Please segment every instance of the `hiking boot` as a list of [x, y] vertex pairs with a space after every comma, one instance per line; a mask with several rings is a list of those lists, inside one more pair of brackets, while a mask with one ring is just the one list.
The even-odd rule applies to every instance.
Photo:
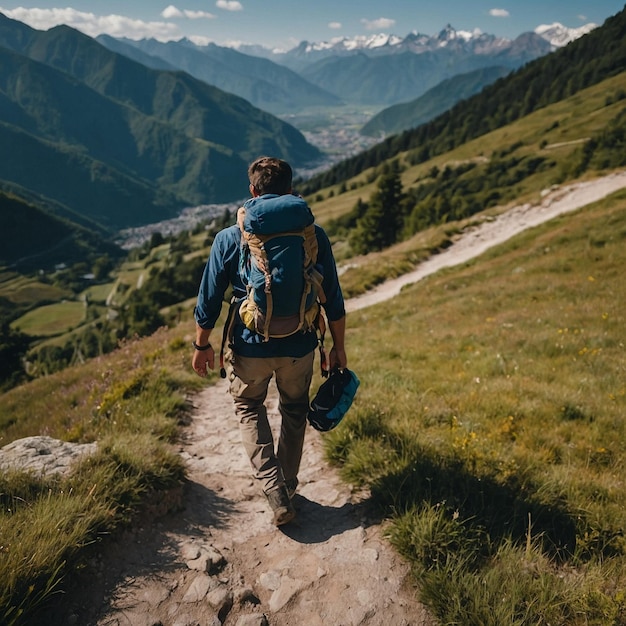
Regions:
[[273, 523], [277, 526], [279, 526], [287, 523], [294, 519], [296, 512], [291, 503], [286, 486], [283, 484], [278, 487], [270, 491], [265, 494], [273, 513]]
[[286, 479], [285, 484], [289, 498], [292, 499], [294, 496], [296, 492], [299, 480], [295, 477], [287, 480]]

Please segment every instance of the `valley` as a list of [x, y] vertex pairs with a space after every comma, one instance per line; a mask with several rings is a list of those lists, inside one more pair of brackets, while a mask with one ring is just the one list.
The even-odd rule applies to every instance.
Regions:
[[[297, 128], [305, 136], [306, 140], [320, 150], [322, 157], [311, 168], [295, 168], [295, 177], [304, 180], [327, 170], [344, 159], [355, 155], [375, 145], [380, 140], [362, 135], [358, 132], [376, 110], [371, 107], [356, 107], [345, 106], [312, 110], [282, 116], [283, 120]], [[234, 212], [246, 198], [242, 197], [239, 201], [201, 205], [185, 208], [175, 217], [119, 231], [114, 239], [125, 251], [143, 245], [156, 232], [166, 235], [176, 235], [187, 230], [192, 230], [202, 223], [210, 222], [214, 219], [223, 215], [225, 211]]]
[[313, 168], [308, 169], [300, 168], [297, 172], [297, 176], [306, 179], [329, 168], [336, 163], [370, 148], [385, 137], [376, 138], [359, 134], [361, 129], [382, 107], [345, 105], [340, 107], [308, 110], [281, 116], [283, 120], [291, 124], [300, 130], [309, 142], [317, 147], [324, 153], [320, 164]]

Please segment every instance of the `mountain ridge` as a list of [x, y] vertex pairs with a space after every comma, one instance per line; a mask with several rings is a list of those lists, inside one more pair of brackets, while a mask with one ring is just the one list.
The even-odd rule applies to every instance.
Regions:
[[338, 97], [307, 81], [299, 74], [284, 66], [267, 59], [242, 53], [230, 48], [209, 44], [201, 47], [186, 39], [182, 39], [177, 42], [160, 42], [154, 39], [130, 40], [99, 36], [96, 40], [108, 47], [145, 64], [157, 59], [169, 66], [186, 72], [204, 82], [244, 98], [259, 108], [278, 115], [291, 112], [295, 109], [314, 106], [336, 106], [342, 104]]
[[279, 52], [257, 46], [243, 45], [230, 47], [213, 44], [199, 45], [185, 38], [176, 41], [160, 42], [154, 39], [124, 40], [100, 37], [99, 41], [114, 50], [148, 64], [152, 57], [187, 72], [199, 79], [247, 99], [256, 106], [276, 114], [291, 114], [317, 106], [364, 105], [388, 106], [413, 100], [451, 76], [501, 64], [513, 69], [554, 50], [557, 44], [564, 44], [596, 26], [592, 23], [578, 29], [568, 29], [559, 24], [538, 28], [538, 32], [526, 32], [512, 40], [476, 30], [472, 32], [457, 30], [449, 24], [432, 36], [413, 31], [405, 36], [378, 34], [351, 38], [343, 37], [323, 42], [302, 42], [287, 52]]
[[486, 86], [507, 75], [512, 70], [501, 66], [494, 66], [479, 69], [465, 74], [459, 74], [443, 81], [429, 90], [417, 99], [407, 102], [400, 103], [384, 109], [372, 117], [360, 130], [361, 135], [371, 136], [396, 134], [427, 122], [450, 108], [459, 101], [467, 98], [479, 92]]
[[241, 98], [204, 83], [183, 72], [154, 70], [109, 50], [95, 40], [65, 25], [40, 32], [0, 14], [0, 92], [0, 132], [5, 146], [14, 146], [0, 155], [0, 182], [25, 188], [100, 222], [109, 232], [173, 216], [186, 206], [235, 200], [246, 194], [245, 177], [248, 162], [260, 153], [283, 153], [295, 166], [317, 160], [321, 154], [297, 129], [267, 112], [260, 110]]
[[[253, 44], [237, 44], [235, 49], [259, 56], [267, 56], [280, 62], [280, 58], [287, 59], [291, 57], [322, 52], [326, 53], [331, 52], [338, 54], [360, 51], [380, 53], [381, 51], [387, 53], [409, 49], [417, 53], [435, 50], [449, 45], [462, 43], [484, 49], [486, 46], [504, 48], [512, 44], [516, 40], [485, 33], [478, 29], [471, 31], [457, 30], [449, 23], [437, 33], [429, 35], [413, 30], [403, 37], [395, 34], [380, 33], [350, 37], [338, 37], [319, 42], [302, 41], [291, 49], [279, 50]], [[550, 25], [539, 25], [531, 32], [537, 35], [555, 47], [561, 47], [598, 27], [595, 23], [589, 23], [577, 28], [569, 28], [556, 22]]]

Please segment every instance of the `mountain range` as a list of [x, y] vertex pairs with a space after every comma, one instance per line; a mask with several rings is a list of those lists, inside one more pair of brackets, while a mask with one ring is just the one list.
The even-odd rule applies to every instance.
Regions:
[[[344, 102], [369, 103], [405, 102], [412, 95], [440, 85], [439, 107], [451, 106], [445, 92], [466, 98], [484, 84], [553, 49], [558, 32], [526, 33], [512, 42], [481, 33], [462, 33], [448, 27], [432, 38], [413, 33], [406, 37], [320, 45], [302, 44], [288, 53], [270, 53], [273, 59], [212, 45], [200, 47], [186, 40], [164, 44], [149, 40], [139, 42], [102, 37], [96, 40], [64, 25], [41, 32], [0, 14], [0, 137], [5, 148], [0, 155], [0, 188], [3, 211], [22, 210], [11, 198], [18, 197], [45, 214], [64, 221], [46, 232], [65, 232], [68, 224], [80, 225], [79, 239], [86, 239], [85, 230], [107, 236], [123, 228], [151, 223], [176, 216], [184, 206], [233, 201], [245, 196], [247, 162], [262, 153], [281, 154], [297, 167], [320, 159], [320, 151], [305, 140], [301, 132], [269, 112], [296, 111], [306, 107], [341, 107]], [[38, 244], [21, 256], [36, 252]]]
[[[470, 31], [456, 30], [451, 24], [447, 25], [435, 35], [428, 35], [414, 31], [403, 37], [393, 34], [375, 34], [350, 38], [341, 37], [321, 42], [312, 42], [304, 41], [288, 51], [274, 50], [257, 45], [241, 44], [236, 49], [252, 55], [266, 57], [290, 67], [301, 68], [329, 56], [345, 56], [353, 54], [362, 53], [372, 56], [409, 52], [417, 53], [432, 52], [444, 48], [463, 49], [467, 52], [482, 54], [496, 54], [516, 46], [519, 37], [514, 40], [484, 33], [479, 30]], [[538, 26], [532, 34], [549, 43], [553, 50], [577, 39], [598, 26], [592, 22], [578, 28], [568, 28], [559, 23]], [[528, 41], [528, 33], [522, 33], [522, 41]]]
[[175, 67], [220, 88], [245, 98], [258, 107], [278, 115], [295, 113], [308, 108], [346, 104], [387, 106], [415, 99], [442, 82], [457, 75], [495, 66], [514, 69], [553, 50], [592, 29], [596, 25], [591, 24], [575, 30], [556, 25], [542, 29], [542, 34], [529, 32], [511, 40], [479, 32], [456, 31], [450, 24], [434, 36], [412, 33], [404, 37], [381, 35], [317, 43], [303, 42], [287, 52], [278, 52], [256, 46], [240, 46], [237, 50], [210, 44], [202, 46], [185, 39], [163, 43], [153, 39], [133, 40], [100, 36], [98, 40], [111, 49], [154, 67]]
[[33, 198], [45, 198], [114, 232], [124, 227], [145, 224], [176, 215], [184, 206], [229, 201], [246, 195], [246, 164], [261, 153], [282, 154], [296, 166], [319, 159], [321, 153], [295, 128], [237, 96], [232, 95], [180, 71], [153, 69], [107, 49], [97, 41], [65, 25], [40, 32], [0, 14], [0, 139], [4, 148], [0, 154], [0, 188], [16, 193], [25, 188]]
[[274, 114], [281, 114], [316, 106], [337, 106], [342, 104], [340, 98], [309, 82], [297, 73], [284, 66], [263, 58], [242, 53], [234, 49], [213, 44], [198, 46], [186, 38], [178, 41], [160, 42], [154, 39], [133, 40], [127, 39], [116, 39], [102, 34], [97, 40], [110, 49], [156, 69], [168, 68], [182, 70], [200, 80], [246, 99], [259, 108]]

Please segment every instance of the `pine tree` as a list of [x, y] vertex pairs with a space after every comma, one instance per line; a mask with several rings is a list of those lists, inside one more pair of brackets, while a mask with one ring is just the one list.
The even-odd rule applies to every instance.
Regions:
[[392, 168], [386, 170], [380, 178], [378, 183], [377, 190], [373, 193], [367, 209], [364, 214], [357, 222], [357, 226], [350, 239], [350, 243], [354, 251], [359, 254], [374, 250], [381, 250], [393, 244], [398, 240], [403, 224], [402, 203], [403, 197], [402, 184], [399, 171]]

